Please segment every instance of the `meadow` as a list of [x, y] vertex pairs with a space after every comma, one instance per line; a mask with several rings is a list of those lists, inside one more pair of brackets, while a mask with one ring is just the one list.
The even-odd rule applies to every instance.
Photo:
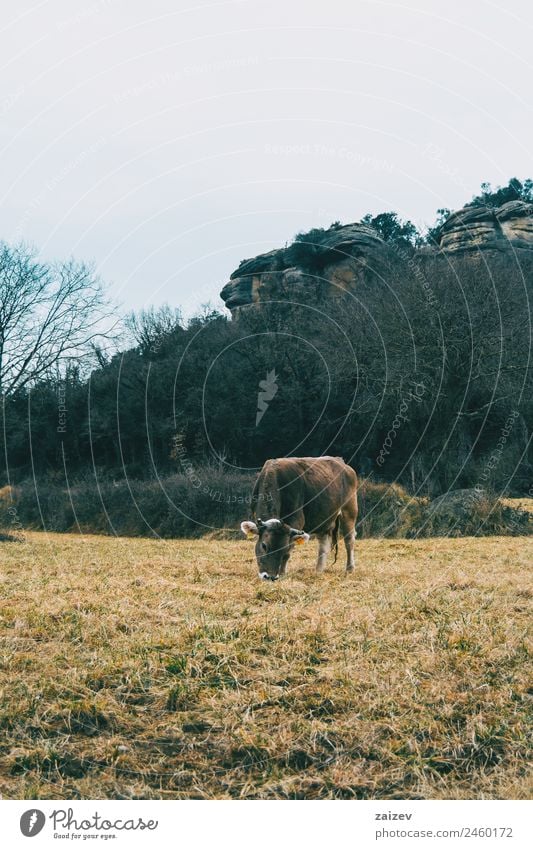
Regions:
[[346, 799], [525, 798], [531, 796], [531, 667], [528, 663], [528, 627], [531, 621], [533, 541], [532, 537], [361, 539], [357, 545], [358, 567], [353, 577], [345, 576], [341, 558], [321, 576], [314, 575], [315, 543], [296, 549], [286, 579], [275, 584], [258, 582], [251, 543], [244, 541], [208, 539], [153, 540], [23, 532], [18, 542], [1, 542], [0, 659], [0, 792], [3, 798], [51, 798]]

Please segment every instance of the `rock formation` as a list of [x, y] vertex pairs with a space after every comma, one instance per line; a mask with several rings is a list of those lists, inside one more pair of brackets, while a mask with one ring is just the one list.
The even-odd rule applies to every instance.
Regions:
[[[371, 227], [361, 224], [349, 224], [342, 226], [337, 224], [325, 231], [313, 231], [317, 235], [306, 243], [300, 238], [287, 248], [278, 249], [242, 261], [220, 293], [228, 308], [237, 316], [239, 309], [258, 302], [281, 300], [305, 301], [325, 282], [328, 286], [328, 296], [334, 297], [345, 291], [354, 291], [369, 273], [386, 274], [387, 265], [405, 257], [405, 251], [397, 250], [385, 243]], [[498, 208], [480, 207], [466, 207], [451, 214], [439, 230], [439, 249], [426, 246], [414, 252], [420, 256], [485, 251], [533, 251], [533, 204], [518, 200], [506, 203]]]
[[[261, 301], [283, 299], [298, 298], [315, 288], [321, 280], [330, 283], [332, 294], [354, 288], [369, 270], [378, 271], [383, 268], [387, 258], [388, 249], [384, 242], [372, 228], [361, 224], [350, 224], [343, 226], [335, 226], [324, 232], [319, 244], [309, 243], [310, 263], [303, 259], [306, 249], [303, 243], [294, 243], [290, 248], [274, 250], [242, 261], [220, 293], [228, 308], [232, 310]], [[301, 258], [295, 259], [295, 245], [300, 248]]]
[[497, 208], [481, 207], [466, 207], [452, 214], [442, 226], [440, 232], [440, 249], [446, 252], [473, 251], [483, 249], [506, 250], [510, 248], [517, 249], [533, 249], [533, 205], [516, 199]]

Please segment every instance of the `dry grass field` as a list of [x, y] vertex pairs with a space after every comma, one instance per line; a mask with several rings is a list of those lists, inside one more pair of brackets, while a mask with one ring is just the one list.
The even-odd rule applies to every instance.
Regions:
[[251, 543], [208, 540], [157, 541], [26, 533], [23, 542], [2, 543], [0, 622], [1, 635], [0, 792], [4, 798], [523, 798], [531, 795], [528, 742], [531, 687], [527, 632], [531, 617], [533, 538], [485, 538], [359, 541], [357, 574], [347, 579], [339, 562], [319, 578], [313, 573], [314, 543], [297, 549], [286, 579], [273, 585], [257, 581]]

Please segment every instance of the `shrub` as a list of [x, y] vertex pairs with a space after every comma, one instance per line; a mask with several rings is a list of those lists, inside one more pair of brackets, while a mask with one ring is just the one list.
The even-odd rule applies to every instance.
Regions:
[[358, 527], [360, 535], [364, 537], [414, 537], [423, 523], [427, 503], [427, 499], [411, 496], [400, 484], [374, 483], [368, 480], [362, 480], [360, 484], [358, 497], [359, 513]]
[[506, 505], [494, 495], [474, 489], [452, 491], [434, 500], [428, 507], [428, 514], [423, 531], [426, 536], [448, 536], [527, 535], [533, 532], [531, 517], [527, 511]]
[[339, 222], [335, 222], [328, 228], [314, 228], [305, 233], [299, 233], [295, 238], [293, 243], [285, 250], [284, 258], [287, 266], [295, 266], [310, 274], [321, 274], [325, 267], [332, 262], [339, 259], [339, 255], [334, 248], [325, 245], [332, 230], [337, 230], [342, 226]]
[[15, 504], [19, 521], [25, 527], [59, 532], [78, 531], [134, 536], [195, 537], [210, 531], [236, 527], [250, 512], [249, 504], [253, 482], [252, 476], [244, 473], [225, 473], [209, 467], [198, 467], [190, 476], [179, 474], [149, 481], [87, 477], [77, 481], [69, 489], [49, 479], [26, 480], [12, 490], [13, 502], [0, 501], [0, 522], [5, 526], [9, 526], [11, 502]]
[[[251, 494], [254, 476], [248, 473], [226, 472], [206, 466], [196, 468], [193, 478], [183, 474], [148, 481], [84, 478], [68, 489], [49, 479], [28, 480], [11, 490], [11, 500], [0, 499], [0, 523], [9, 528], [11, 515], [8, 511], [14, 504], [19, 522], [25, 527], [60, 532], [78, 531], [129, 536], [155, 536], [170, 538], [207, 536], [214, 539], [240, 539], [239, 525], [242, 519], [251, 515]], [[511, 535], [531, 534], [533, 530], [530, 514], [520, 509], [507, 506], [495, 497], [475, 495], [476, 490], [462, 490], [450, 493], [434, 501], [410, 495], [400, 484], [373, 483], [367, 479], [360, 482], [358, 532], [361, 537], [383, 537], [412, 538], [420, 536]]]

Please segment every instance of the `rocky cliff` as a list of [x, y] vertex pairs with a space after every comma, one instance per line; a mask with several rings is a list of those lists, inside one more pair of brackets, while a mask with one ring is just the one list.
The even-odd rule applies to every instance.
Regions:
[[[384, 274], [388, 265], [405, 257], [405, 249], [385, 243], [374, 229], [366, 225], [355, 224], [335, 225], [326, 231], [318, 231], [320, 238], [315, 240], [310, 237], [308, 242], [301, 238], [287, 248], [278, 249], [242, 261], [220, 293], [226, 306], [235, 316], [240, 308], [267, 301], [292, 300], [300, 302], [316, 292], [318, 286], [326, 284], [332, 298], [346, 291], [355, 291], [359, 283], [370, 273]], [[451, 214], [441, 228], [438, 237], [438, 248], [425, 247], [413, 253], [441, 255], [465, 252], [494, 251], [533, 251], [533, 205], [522, 201], [511, 201], [498, 208], [480, 207], [466, 207]]]
[[486, 250], [533, 249], [533, 204], [518, 200], [509, 202], [497, 208], [479, 207], [467, 207], [452, 214], [442, 226], [440, 232], [440, 249], [446, 252]]
[[287, 248], [275, 250], [242, 261], [222, 290], [220, 295], [230, 310], [267, 300], [298, 298], [315, 288], [321, 280], [330, 284], [332, 295], [354, 288], [369, 270], [380, 271], [388, 260], [389, 248], [372, 228], [362, 224], [350, 224], [343, 226], [335, 226], [324, 232], [319, 243], [300, 241]]

